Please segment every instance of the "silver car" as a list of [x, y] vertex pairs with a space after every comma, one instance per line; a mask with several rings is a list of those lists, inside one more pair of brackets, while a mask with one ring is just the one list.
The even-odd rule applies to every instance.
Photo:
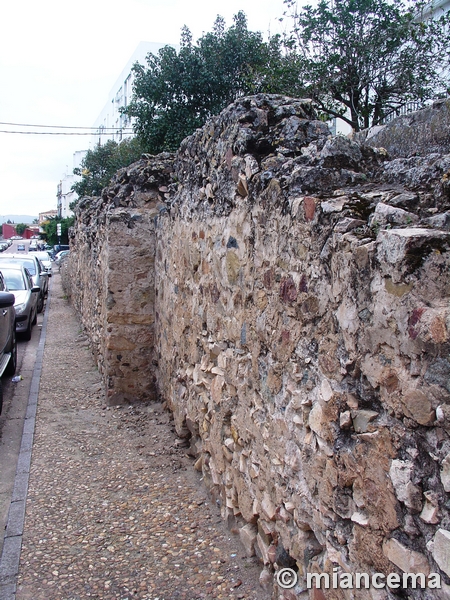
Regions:
[[[15, 327], [15, 313], [14, 304], [15, 298], [13, 294], [8, 292], [6, 284], [3, 277], [0, 272], [0, 376], [13, 376], [16, 370], [17, 358], [17, 349]], [[0, 413], [1, 413], [3, 401], [3, 391], [1, 379], [0, 380]]]
[[40, 261], [45, 268], [47, 272], [49, 277], [51, 277], [52, 273], [52, 262], [49, 253], [46, 251], [37, 251], [36, 250], [35, 255]]
[[42, 312], [44, 305], [44, 300], [48, 293], [49, 275], [44, 266], [36, 255], [35, 253], [18, 255], [13, 253], [7, 254], [9, 253], [0, 255], [0, 271], [4, 261], [7, 262], [20, 264], [28, 270], [32, 278], [33, 284], [39, 286], [40, 290], [38, 301], [38, 308], [37, 306], [38, 313]]
[[32, 329], [37, 320], [37, 305], [40, 288], [34, 285], [30, 274], [23, 266], [16, 264], [2, 261], [0, 268], [7, 287], [9, 292], [13, 293], [15, 297], [14, 307], [15, 311], [16, 329], [16, 333], [22, 333], [26, 340], [31, 339]]

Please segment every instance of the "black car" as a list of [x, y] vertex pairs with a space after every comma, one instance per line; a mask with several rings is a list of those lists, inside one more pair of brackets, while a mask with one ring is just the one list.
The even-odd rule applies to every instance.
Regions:
[[[15, 311], [14, 306], [15, 298], [14, 294], [8, 292], [3, 276], [0, 274], [0, 376], [6, 375], [11, 376], [15, 374], [17, 361], [17, 352], [15, 326]], [[0, 413], [1, 413], [3, 401], [3, 391], [0, 379]]]
[[52, 250], [50, 252], [51, 257], [53, 260], [56, 255], [58, 253], [65, 250], [69, 250], [70, 249], [69, 245], [65, 245], [57, 244], [59, 245], [54, 245]]

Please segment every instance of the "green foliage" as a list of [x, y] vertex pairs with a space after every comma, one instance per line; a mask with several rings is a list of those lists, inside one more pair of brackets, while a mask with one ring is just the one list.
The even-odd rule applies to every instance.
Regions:
[[[142, 147], [137, 139], [129, 139], [122, 141], [119, 145], [116, 141], [109, 140], [103, 145], [99, 145], [93, 150], [88, 150], [84, 158], [81, 163], [81, 167], [74, 169], [73, 173], [82, 177], [81, 181], [77, 182], [72, 186], [72, 190], [80, 197], [87, 196], [99, 196], [104, 188], [108, 185], [111, 179], [118, 169], [128, 166], [140, 158], [142, 153]], [[69, 208], [73, 209], [73, 202]]]
[[288, 43], [299, 52], [303, 85], [320, 110], [331, 116], [340, 117], [356, 130], [380, 123], [386, 116], [397, 111], [409, 101], [424, 101], [434, 96], [442, 85], [441, 72], [445, 62], [448, 66], [449, 24], [448, 16], [428, 20], [422, 16], [427, 3], [421, 1], [395, 0], [321, 0], [314, 6], [305, 6], [298, 11], [296, 0], [285, 0], [288, 10], [286, 14], [293, 20], [293, 31]]
[[[68, 232], [69, 228], [73, 225], [74, 221], [74, 216], [63, 219], [59, 217], [52, 217], [47, 220], [42, 226], [44, 233], [40, 236], [47, 241], [46, 242], [52, 246], [59, 243], [64, 244], [68, 244]], [[61, 236], [57, 236], [57, 224], [61, 222]]]
[[17, 234], [21, 236], [23, 235], [28, 226], [27, 225], [23, 223], [18, 223], [20, 224], [15, 225], [15, 229]]
[[234, 25], [227, 29], [222, 17], [217, 17], [212, 32], [206, 33], [194, 45], [189, 28], [183, 27], [179, 52], [169, 46], [162, 48], [157, 55], [149, 54], [146, 59], [147, 67], [136, 63], [133, 68], [135, 77], [132, 102], [121, 112], [135, 118], [134, 130], [145, 149], [154, 154], [166, 150], [172, 151], [177, 149], [181, 141], [213, 115], [218, 113], [239, 96], [264, 92], [298, 95], [301, 91], [299, 86], [297, 56], [284, 47], [280, 36], [273, 36], [268, 42], [264, 42], [260, 33], [248, 31], [245, 13], [239, 12], [234, 18]]

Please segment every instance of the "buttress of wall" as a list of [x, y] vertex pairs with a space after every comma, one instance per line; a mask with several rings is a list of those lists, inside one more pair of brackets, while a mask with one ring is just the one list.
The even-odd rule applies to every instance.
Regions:
[[108, 216], [108, 265], [107, 284], [105, 346], [105, 371], [107, 375], [107, 399], [110, 404], [118, 404], [143, 400], [155, 400], [155, 378], [152, 367], [154, 340], [154, 297], [155, 293], [154, 266], [155, 240], [153, 218], [149, 215], [149, 211], [144, 208], [131, 210], [127, 209], [111, 212]]
[[159, 184], [152, 181], [143, 186], [143, 179], [151, 178], [147, 161], [119, 172], [112, 188], [106, 189], [100, 198], [82, 199], [77, 208], [77, 217], [71, 240], [71, 254], [63, 274], [65, 286], [72, 298], [91, 343], [100, 371], [104, 378], [107, 402], [113, 405], [139, 401], [150, 401], [156, 398], [154, 349], [155, 291], [154, 265], [155, 247], [155, 218], [163, 206], [164, 182], [171, 163], [170, 155], [166, 155], [165, 160], [153, 165], [153, 172], [160, 180]]
[[71, 250], [70, 259], [63, 264], [61, 270], [63, 285], [66, 292], [78, 313], [84, 331], [88, 334], [91, 348], [100, 371], [104, 376], [104, 367], [103, 358], [106, 352], [104, 331], [106, 327], [106, 308], [105, 299], [107, 295], [108, 252], [106, 220], [97, 216], [102, 207], [101, 199], [85, 199], [80, 202], [80, 210], [76, 230], [71, 230], [70, 246]]

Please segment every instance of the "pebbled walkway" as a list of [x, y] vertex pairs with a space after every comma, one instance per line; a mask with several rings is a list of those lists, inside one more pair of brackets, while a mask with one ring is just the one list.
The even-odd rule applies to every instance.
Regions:
[[259, 585], [260, 566], [255, 559], [246, 558], [237, 536], [226, 529], [217, 506], [211, 502], [202, 485], [201, 479], [173, 431], [170, 415], [160, 403], [136, 407], [106, 408], [103, 402], [101, 379], [95, 366], [85, 337], [80, 330], [78, 321], [61, 288], [59, 275], [55, 273], [52, 284], [51, 300], [39, 393], [22, 545], [15, 600], [160, 600], [235, 599], [264, 600], [270, 597]]

